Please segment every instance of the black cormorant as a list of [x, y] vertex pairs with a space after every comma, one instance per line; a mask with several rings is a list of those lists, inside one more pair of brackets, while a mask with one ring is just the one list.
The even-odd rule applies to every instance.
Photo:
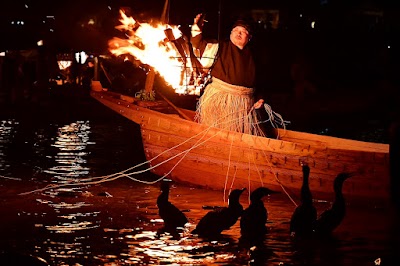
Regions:
[[252, 240], [257, 238], [263, 238], [267, 230], [266, 224], [268, 217], [268, 212], [264, 205], [262, 198], [268, 195], [276, 192], [269, 189], [265, 187], [259, 187], [253, 191], [250, 195], [250, 200], [251, 202], [248, 208], [245, 209], [240, 219], [241, 237], [247, 240]]
[[188, 221], [187, 217], [185, 216], [183, 212], [179, 210], [176, 206], [169, 202], [169, 192], [170, 190], [169, 181], [164, 181], [164, 179], [161, 183], [161, 193], [157, 199], [157, 204], [159, 211], [159, 216], [164, 220], [164, 226], [163, 230], [169, 232], [175, 232], [177, 228], [183, 228]]
[[230, 193], [228, 203], [228, 207], [224, 207], [219, 209], [208, 212], [199, 222], [196, 227], [192, 232], [193, 234], [197, 234], [202, 237], [214, 237], [220, 235], [223, 230], [227, 230], [236, 223], [239, 218], [242, 214], [243, 208], [239, 201], [241, 195], [245, 188], [241, 189], [235, 189]]
[[342, 187], [345, 180], [346, 180], [353, 175], [349, 173], [341, 173], [334, 179], [334, 185], [335, 199], [333, 203], [331, 208], [324, 211], [319, 217], [316, 221], [314, 230], [317, 235], [330, 235], [340, 224], [345, 216], [346, 210], [345, 200], [342, 191]]
[[293, 237], [304, 237], [311, 236], [313, 232], [313, 227], [317, 218], [317, 209], [313, 206], [312, 195], [309, 186], [309, 179], [310, 169], [308, 165], [302, 165], [303, 177], [303, 181], [301, 189], [301, 195], [300, 202], [299, 206], [297, 206], [292, 215], [290, 223], [290, 235]]

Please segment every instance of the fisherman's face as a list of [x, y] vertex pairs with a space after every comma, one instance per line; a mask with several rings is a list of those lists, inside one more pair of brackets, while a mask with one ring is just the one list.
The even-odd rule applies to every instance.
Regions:
[[250, 35], [246, 28], [245, 28], [241, 26], [237, 26], [231, 30], [230, 39], [232, 43], [238, 47], [238, 48], [243, 49], [248, 42], [249, 42], [250, 36]]

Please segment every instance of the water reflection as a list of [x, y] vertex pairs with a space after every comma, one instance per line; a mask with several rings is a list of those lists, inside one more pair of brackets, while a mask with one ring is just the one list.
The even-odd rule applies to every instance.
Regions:
[[[228, 238], [210, 242], [204, 241], [189, 234], [187, 229], [181, 236], [180, 239], [176, 239], [167, 233], [158, 238], [157, 231], [138, 230], [135, 234], [126, 234], [119, 237], [113, 236], [109, 236], [110, 239], [118, 239], [127, 245], [126, 252], [122, 252], [117, 256], [104, 255], [99, 257], [103, 262], [112, 263], [123, 263], [123, 265], [131, 263], [153, 264], [157, 265], [162, 264], [198, 264], [202, 265], [218, 263], [225, 263], [233, 260], [237, 255], [231, 245], [235, 243]], [[108, 233], [114, 233], [117, 231], [107, 230]]]
[[[93, 230], [100, 227], [101, 222], [98, 217], [100, 212], [89, 210], [86, 213], [83, 209], [92, 205], [84, 200], [89, 197], [94, 197], [91, 193], [78, 187], [67, 188], [63, 187], [56, 187], [44, 191], [41, 195], [47, 198], [37, 199], [37, 201], [48, 206], [54, 210], [54, 212], [59, 214], [52, 224], [47, 224], [43, 226], [49, 233], [49, 238], [43, 242], [43, 246], [48, 248], [44, 251], [57, 263], [65, 259], [81, 258], [91, 254], [90, 245], [85, 244], [89, 239], [86, 235], [90, 235]], [[64, 184], [77, 179], [87, 177], [91, 169], [87, 165], [87, 158], [89, 154], [87, 150], [88, 145], [93, 145], [96, 143], [90, 140], [91, 129], [89, 121], [76, 121], [58, 128], [56, 137], [51, 137], [55, 141], [50, 145], [56, 149], [55, 152], [45, 155], [48, 160], [53, 160], [52, 166], [42, 171], [51, 176], [53, 184]], [[67, 238], [63, 237], [64, 241], [60, 243], [60, 235], [76, 235], [79, 231], [84, 232], [84, 236], [80, 237]], [[50, 200], [46, 197], [53, 198]]]
[[[51, 146], [58, 148], [57, 154], [54, 156], [55, 166], [43, 171], [57, 178], [57, 183], [70, 180], [70, 179], [88, 175], [90, 170], [86, 165], [88, 153], [86, 150], [88, 145], [93, 145], [96, 143], [90, 141], [90, 135], [91, 131], [89, 121], [76, 121], [60, 128], [54, 144]], [[53, 156], [47, 156], [50, 158]]]
[[[376, 259], [381, 258], [383, 266], [391, 254], [400, 254], [398, 222], [393, 226], [397, 231], [388, 226], [389, 216], [385, 210], [370, 209], [364, 210], [350, 206], [343, 224], [336, 230], [334, 239], [327, 241], [291, 242], [289, 235], [289, 221], [295, 206], [283, 195], [270, 197], [265, 202], [269, 213], [268, 232], [264, 241], [256, 246], [240, 242], [240, 230], [238, 223], [215, 241], [206, 241], [189, 233], [208, 210], [201, 208], [205, 206], [220, 206], [224, 204], [222, 192], [191, 188], [178, 184], [171, 189], [170, 200], [182, 210], [191, 210], [186, 213], [190, 222], [177, 239], [168, 234], [157, 235], [158, 229], [162, 227], [155, 201], [160, 192], [159, 185], [144, 185], [125, 179], [89, 186], [52, 188], [18, 197], [18, 193], [51, 185], [64, 184], [70, 181], [93, 177], [95, 172], [111, 174], [134, 165], [134, 156], [141, 156], [140, 139], [128, 122], [114, 117], [105, 123], [103, 117], [95, 120], [74, 119], [59, 124], [33, 121], [28, 123], [11, 119], [2, 121], [0, 125], [0, 169], [3, 173], [14, 173], [13, 177], [23, 177], [22, 181], [0, 179], [0, 213], [7, 214], [2, 216], [0, 250], [32, 254], [45, 259], [52, 265], [133, 265], [187, 264], [257, 265], [373, 265]], [[17, 170], [21, 165], [28, 169], [36, 169], [33, 175]], [[327, 203], [316, 202], [319, 212], [327, 207]], [[248, 207], [248, 201], [243, 197], [242, 207]], [[110, 133], [110, 128], [117, 129]]]
[[8, 119], [10, 120], [1, 120], [0, 123], [0, 170], [4, 172], [5, 174], [10, 169], [10, 165], [7, 159], [7, 155], [8, 147], [14, 137], [15, 133], [15, 125], [19, 123], [12, 119]]

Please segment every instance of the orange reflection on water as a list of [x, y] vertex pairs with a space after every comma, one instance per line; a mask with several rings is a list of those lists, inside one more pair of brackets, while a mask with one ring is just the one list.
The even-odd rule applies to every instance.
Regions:
[[199, 264], [226, 263], [235, 258], [237, 255], [223, 249], [230, 243], [223, 240], [215, 241], [211, 242], [205, 241], [193, 236], [187, 231], [180, 234], [180, 239], [175, 239], [169, 234], [158, 236], [156, 231], [143, 231], [133, 235], [126, 235], [125, 237], [129, 252], [128, 254], [122, 254], [120, 255], [130, 257], [127, 259], [142, 257], [142, 263], [161, 264]]
[[19, 124], [18, 123], [11, 119], [7, 120], [4, 120], [0, 121], [0, 170], [6, 170], [10, 167], [9, 163], [5, 161], [6, 155], [7, 146], [11, 141], [13, 137], [15, 129], [15, 124]]
[[46, 226], [46, 229], [50, 231], [52, 231], [56, 233], [73, 233], [79, 230], [84, 230], [91, 229], [99, 227], [98, 225], [94, 225], [90, 222], [82, 222], [75, 221], [68, 223], [64, 223], [60, 225], [48, 226]]
[[44, 171], [46, 173], [58, 178], [60, 180], [68, 180], [73, 177], [74, 178], [82, 176], [86, 176], [89, 174], [90, 168], [84, 165], [87, 163], [86, 157], [88, 156], [87, 148], [87, 145], [92, 145], [96, 143], [90, 141], [89, 135], [91, 134], [89, 121], [77, 121], [64, 126], [58, 129], [58, 134], [54, 143], [52, 146], [60, 149], [54, 157], [55, 165]]

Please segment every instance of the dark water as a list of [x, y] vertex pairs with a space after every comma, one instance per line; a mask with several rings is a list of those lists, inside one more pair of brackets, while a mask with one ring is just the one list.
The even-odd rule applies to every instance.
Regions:
[[[275, 194], [264, 201], [269, 212], [268, 233], [263, 244], [253, 251], [240, 241], [239, 222], [215, 241], [206, 241], [189, 234], [206, 211], [202, 206], [225, 206], [222, 192], [205, 190], [174, 184], [171, 190], [170, 201], [186, 213], [190, 223], [178, 239], [165, 235], [157, 236], [156, 231], [163, 226], [159, 219], [156, 199], [159, 194], [159, 185], [141, 183], [122, 176], [110, 182], [101, 182], [104, 176], [120, 172], [144, 161], [139, 129], [136, 125], [106, 109], [86, 96], [73, 97], [64, 93], [39, 104], [29, 104], [16, 107], [2, 108], [0, 124], [0, 210], [2, 214], [0, 232], [0, 265], [35, 265], [27, 262], [30, 256], [40, 257], [52, 265], [263, 265], [399, 265], [400, 220], [390, 206], [383, 208], [361, 208], [349, 205], [346, 218], [335, 232], [332, 239], [295, 242], [290, 240], [288, 231], [290, 217], [294, 209], [293, 203], [283, 194]], [[68, 186], [68, 181], [91, 178], [92, 184], [83, 184], [79, 186]], [[141, 180], [153, 180], [157, 178], [146, 172], [130, 176]], [[319, 212], [328, 207], [330, 203], [316, 203]], [[248, 205], [248, 195], [244, 194], [241, 199], [244, 207]]]

